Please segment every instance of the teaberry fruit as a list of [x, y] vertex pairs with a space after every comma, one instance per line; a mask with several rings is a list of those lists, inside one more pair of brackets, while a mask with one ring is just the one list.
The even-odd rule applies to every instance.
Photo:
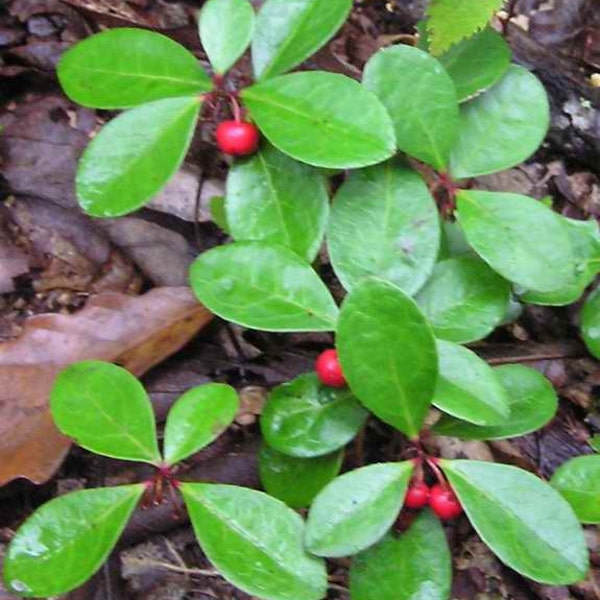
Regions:
[[254, 153], [258, 147], [259, 141], [259, 134], [258, 130], [254, 124], [245, 121], [235, 120], [226, 120], [218, 124], [216, 131], [216, 136], [217, 144], [220, 150], [225, 153], [236, 156], [244, 156]]
[[340, 388], [346, 386], [346, 382], [338, 358], [337, 351], [334, 349], [329, 349], [322, 352], [318, 357], [315, 364], [315, 369], [318, 377], [322, 383], [328, 386]]
[[459, 501], [453, 491], [448, 485], [436, 484], [431, 488], [429, 504], [431, 508], [438, 517], [443, 520], [448, 520], [458, 517], [462, 512], [462, 508]]
[[428, 504], [430, 499], [430, 488], [424, 481], [414, 481], [408, 488], [404, 502], [405, 506], [412, 509], [418, 509], [422, 508]]

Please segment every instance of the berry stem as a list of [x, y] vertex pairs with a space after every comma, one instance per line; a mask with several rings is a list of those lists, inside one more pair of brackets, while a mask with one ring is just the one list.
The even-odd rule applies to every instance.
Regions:
[[228, 96], [232, 109], [235, 122], [242, 122], [242, 111], [236, 95], [235, 93], [229, 93]]
[[428, 465], [431, 469], [435, 475], [437, 480], [438, 480], [439, 484], [445, 487], [447, 485], [445, 477], [437, 464], [437, 459], [433, 457], [426, 456], [425, 459]]

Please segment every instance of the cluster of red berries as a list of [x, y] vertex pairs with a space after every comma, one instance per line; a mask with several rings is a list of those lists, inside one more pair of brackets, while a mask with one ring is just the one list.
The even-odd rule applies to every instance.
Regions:
[[216, 139], [218, 148], [223, 152], [235, 156], [244, 156], [252, 154], [257, 150], [259, 142], [259, 134], [258, 130], [254, 124], [244, 121], [236, 119], [223, 121], [217, 126], [216, 133]]
[[443, 520], [448, 520], [458, 517], [462, 512], [462, 508], [459, 501], [451, 488], [446, 484], [436, 484], [430, 488], [424, 481], [414, 481], [410, 485], [405, 498], [405, 506], [412, 509], [421, 509], [428, 505], [439, 518]]

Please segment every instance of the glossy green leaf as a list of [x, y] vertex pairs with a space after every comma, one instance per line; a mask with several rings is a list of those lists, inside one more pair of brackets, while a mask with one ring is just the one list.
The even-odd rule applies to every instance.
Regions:
[[271, 393], [261, 415], [261, 428], [263, 435], [270, 446], [282, 453], [298, 457], [312, 457], [327, 454], [342, 447], [352, 440], [365, 423], [368, 413], [348, 389], [333, 388], [321, 384], [316, 375], [312, 373], [299, 376], [294, 380], [276, 387]]
[[505, 278], [526, 288], [545, 292], [555, 290], [572, 282], [574, 270], [574, 256], [569, 236], [553, 211], [534, 199], [519, 194], [470, 190], [458, 192], [458, 217], [469, 243], [488, 264]]
[[435, 340], [431, 327], [413, 300], [404, 294], [400, 289], [378, 280], [364, 280], [346, 297], [340, 315], [337, 333], [337, 349], [344, 374], [352, 390], [363, 404], [382, 420], [392, 425], [410, 437], [418, 435], [432, 400], [437, 374], [437, 356]]
[[116, 543], [145, 489], [143, 483], [109, 488], [82, 490], [54, 498], [35, 511], [17, 531], [8, 548], [4, 561], [4, 579], [8, 590], [22, 597], [51, 597], [68, 592], [84, 583], [103, 565]]
[[260, 151], [248, 160], [237, 162], [230, 169], [227, 180], [226, 210], [230, 233], [237, 240], [259, 240], [282, 245], [291, 249], [310, 262], [315, 258], [322, 242], [329, 213], [329, 200], [324, 178], [318, 170], [295, 161], [266, 143]]
[[535, 76], [522, 67], [511, 65], [505, 74], [495, 85], [479, 96], [461, 106], [459, 136], [450, 158], [450, 167], [452, 175], [458, 179], [491, 173], [509, 168], [522, 162], [531, 156], [543, 141], [549, 126], [549, 107], [547, 95], [543, 86]]
[[432, 276], [416, 297], [417, 302], [431, 323], [435, 335], [442, 339], [462, 343], [470, 342], [484, 338], [499, 325], [505, 314], [510, 295], [510, 287], [507, 281], [489, 268], [484, 262], [469, 256], [446, 259], [435, 266]]
[[342, 186], [335, 197], [328, 229], [328, 249], [331, 262], [336, 274], [346, 289], [353, 289], [364, 277], [375, 276], [394, 284], [411, 296], [423, 285], [433, 268], [439, 247], [440, 231], [437, 208], [425, 184], [417, 173], [395, 160], [384, 164], [352, 173]]
[[328, 290], [311, 267], [292, 251], [286, 248], [261, 242], [237, 242], [212, 249], [199, 256], [191, 266], [190, 281], [193, 290], [199, 300], [218, 316], [247, 327], [269, 331], [330, 331], [335, 329], [338, 310]]
[[158, 464], [161, 458], [156, 439], [155, 419], [149, 398], [140, 382], [124, 368], [103, 361], [82, 361], [71, 365], [62, 370], [56, 378], [50, 396], [50, 406], [55, 424], [62, 432], [84, 448], [103, 455], [126, 460], [132, 460]]
[[214, 196], [210, 198], [209, 205], [211, 217], [212, 221], [225, 233], [229, 234], [229, 224], [228, 226], [225, 205], [225, 196]]
[[251, 489], [227, 485], [192, 483], [182, 483], [181, 489], [196, 536], [206, 556], [226, 579], [247, 593], [266, 600], [320, 600], [325, 595], [327, 587], [327, 577], [324, 562], [307, 554], [303, 548], [304, 523], [299, 515], [280, 501], [265, 494]]
[[600, 435], [595, 435], [588, 439], [588, 443], [593, 450], [598, 453], [600, 453]]
[[438, 61], [425, 52], [411, 46], [397, 45], [378, 52], [368, 61], [364, 69], [363, 80], [364, 85], [376, 94], [388, 111], [393, 121], [398, 148], [403, 151], [441, 170], [446, 168], [451, 150], [457, 139], [459, 120], [459, 113], [455, 87], [449, 76]]
[[517, 572], [535, 581], [552, 585], [575, 583], [585, 578], [588, 568], [588, 553], [582, 529], [569, 504], [549, 485], [530, 473], [514, 467], [495, 463], [463, 460], [442, 460], [440, 463], [473, 526], [481, 538], [504, 563]]
[[76, 190], [79, 203], [85, 212], [95, 217], [115, 217], [131, 212], [139, 208], [161, 190], [182, 163], [192, 138], [200, 106], [200, 98], [170, 98], [148, 103], [125, 112], [108, 123], [92, 141], [81, 156], [76, 177]]
[[374, 464], [351, 471], [335, 479], [319, 493], [312, 504], [308, 517], [306, 531], [306, 546], [311, 553], [321, 556], [335, 557], [352, 555], [372, 545], [382, 538], [392, 525], [400, 512], [414, 463], [407, 461], [399, 463], [384, 463]]
[[236, 392], [230, 385], [213, 383], [192, 388], [180, 397], [169, 411], [164, 432], [164, 459], [167, 465], [172, 465], [190, 456], [209, 444], [228, 428], [235, 416], [239, 407], [239, 400]]
[[264, 444], [259, 452], [258, 461], [259, 473], [263, 487], [268, 494], [284, 502], [292, 508], [303, 508], [309, 506], [314, 498], [339, 472], [344, 454], [343, 450], [321, 456], [310, 458], [299, 458], [283, 454]]
[[555, 415], [558, 405], [557, 395], [552, 385], [539, 371], [519, 364], [502, 365], [494, 369], [497, 379], [504, 388], [510, 405], [510, 416], [501, 423], [493, 426], [479, 426], [445, 416], [434, 426], [435, 433], [467, 439], [504, 439], [523, 435], [538, 430], [549, 422]]
[[353, 559], [350, 570], [350, 592], [352, 600], [447, 600], [450, 596], [452, 573], [452, 559], [444, 531], [439, 520], [428, 510], [424, 510], [412, 523], [409, 529], [398, 536], [391, 534], [387, 536], [378, 543], [359, 554]]
[[472, 247], [468, 244], [460, 223], [456, 221], [443, 220], [441, 230], [440, 251], [438, 257], [439, 261], [454, 257], [458, 257], [467, 255], [473, 257], [477, 257], [477, 255]]
[[600, 360], [600, 287], [598, 287], [587, 298], [581, 312], [581, 330], [583, 339], [590, 353]]
[[579, 456], [569, 460], [561, 465], [552, 476], [550, 483], [570, 504], [578, 518], [581, 522], [595, 524], [600, 523], [600, 456], [595, 455]]
[[252, 44], [252, 61], [256, 79], [266, 79], [290, 70], [314, 53], [332, 37], [345, 21], [352, 7], [352, 0], [296, 0], [292, 3], [288, 0], [267, 0], [262, 6], [257, 18], [256, 31]]
[[317, 71], [284, 75], [244, 89], [241, 96], [253, 119], [269, 141], [281, 151], [300, 161], [316, 166], [334, 168], [356, 168], [378, 163], [390, 157], [395, 152], [395, 143], [393, 125], [385, 109], [377, 97], [354, 80], [342, 75]]
[[57, 68], [57, 75], [65, 93], [74, 101], [81, 105], [94, 108], [111, 109], [127, 108], [160, 99], [181, 96], [193, 96], [210, 90], [212, 86], [210, 79], [200, 66], [193, 54], [168, 37], [152, 31], [129, 28], [119, 28], [108, 30], [85, 39], [63, 54]]

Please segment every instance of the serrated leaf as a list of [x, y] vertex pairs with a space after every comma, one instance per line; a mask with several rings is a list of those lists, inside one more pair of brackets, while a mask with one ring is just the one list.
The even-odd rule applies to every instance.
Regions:
[[268, 600], [320, 600], [326, 594], [327, 580], [324, 562], [307, 554], [303, 546], [304, 523], [298, 514], [278, 500], [255, 490], [228, 485], [192, 483], [182, 483], [181, 489], [196, 536], [206, 556], [226, 579], [247, 593]]
[[384, 282], [372, 279], [364, 281], [347, 296], [341, 309], [337, 332], [337, 349], [344, 374], [352, 390], [363, 404], [379, 418], [395, 427], [410, 437], [416, 436], [420, 430], [431, 402], [437, 376], [437, 355], [434, 335], [427, 321], [413, 300], [399, 289]]
[[584, 304], [581, 314], [581, 330], [583, 339], [590, 353], [600, 360], [600, 286], [589, 295]]
[[200, 66], [196, 58], [185, 48], [168, 37], [152, 31], [129, 28], [118, 28], [108, 30], [85, 39], [63, 54], [57, 68], [57, 75], [65, 93], [75, 102], [91, 108], [114, 109], [128, 108], [144, 103], [166, 98], [197, 95], [212, 89], [212, 82]]
[[407, 461], [399, 463], [384, 463], [374, 464], [351, 471], [335, 479], [321, 491], [314, 501], [309, 512], [306, 530], [306, 546], [311, 553], [321, 556], [335, 557], [352, 555], [372, 545], [384, 536], [398, 516], [413, 468], [413, 462]]
[[244, 89], [241, 96], [251, 115], [262, 132], [276, 148], [296, 159], [315, 166], [344, 169], [362, 167], [380, 162], [390, 157], [396, 151], [393, 125], [385, 109], [376, 96], [355, 81], [342, 75], [316, 71], [284, 75]]
[[460, 460], [453, 461], [441, 460], [440, 464], [473, 526], [481, 538], [505, 564], [519, 573], [535, 581], [552, 585], [562, 585], [576, 582], [585, 578], [589, 566], [587, 546], [582, 529], [570, 506], [553, 488], [530, 473], [515, 467], [487, 462]]
[[262, 6], [257, 18], [256, 31], [252, 44], [252, 60], [255, 77], [260, 80], [284, 73], [299, 64], [314, 53], [330, 39], [345, 21], [352, 7], [352, 0], [296, 0], [292, 3], [288, 0], [267, 0]]
[[78, 201], [84, 211], [94, 217], [112, 217], [124, 215], [139, 208], [159, 192], [182, 163], [192, 138], [201, 102], [199, 98], [170, 98], [148, 103], [125, 112], [108, 123], [92, 141], [83, 153], [79, 163], [76, 178], [76, 189]]
[[190, 275], [191, 286], [198, 299], [211, 311], [223, 318], [247, 327], [269, 331], [330, 331], [335, 329], [338, 310], [328, 290], [311, 267], [292, 251], [286, 248], [261, 242], [237, 242], [209, 250], [198, 257], [191, 266]]
[[56, 379], [50, 395], [50, 405], [54, 421], [58, 428], [82, 447], [102, 455], [125, 460], [132, 460], [158, 464], [161, 460], [156, 439], [155, 419], [149, 398], [140, 382], [124, 368], [103, 361], [82, 361], [68, 366], [60, 372]]
[[54, 498], [36, 510], [17, 531], [8, 548], [4, 562], [4, 578], [8, 590], [22, 597], [50, 597], [65, 593], [84, 583], [102, 566], [116, 543], [145, 489], [143, 483], [109, 488], [82, 490]]
[[348, 177], [335, 197], [328, 228], [328, 249], [331, 262], [337, 276], [346, 289], [351, 290], [366, 277], [375, 276], [396, 285], [411, 296], [423, 285], [433, 268], [439, 247], [440, 231], [437, 208], [426, 186], [418, 174], [398, 161], [391, 161], [384, 164], [355, 172]]
[[403, 151], [441, 170], [446, 167], [451, 150], [457, 140], [459, 121], [459, 113], [455, 88], [451, 79], [439, 62], [428, 54], [416, 48], [404, 45], [397, 45], [378, 52], [367, 62], [363, 75], [363, 84], [376, 94], [388, 111], [393, 121], [398, 148]]

